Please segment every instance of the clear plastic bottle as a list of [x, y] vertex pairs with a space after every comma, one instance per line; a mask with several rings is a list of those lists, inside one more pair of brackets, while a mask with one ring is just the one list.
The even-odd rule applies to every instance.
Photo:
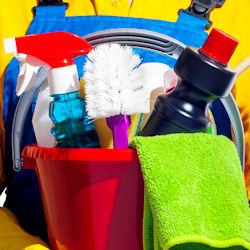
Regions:
[[54, 125], [51, 131], [56, 141], [55, 147], [68, 148], [99, 147], [97, 135], [94, 129], [94, 124], [87, 119], [87, 114], [85, 110], [85, 103], [83, 98], [79, 97], [79, 91], [65, 94], [52, 95], [53, 100], [50, 105], [50, 117]]

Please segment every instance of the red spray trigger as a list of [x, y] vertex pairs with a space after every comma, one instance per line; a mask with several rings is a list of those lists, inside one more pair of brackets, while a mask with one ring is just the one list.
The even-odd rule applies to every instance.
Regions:
[[38, 59], [46, 63], [52, 68], [57, 68], [72, 65], [74, 65], [73, 58], [81, 55], [88, 54], [92, 48], [90, 44], [86, 41], [80, 37], [71, 33], [67, 32], [51, 32], [51, 33], [32, 35], [16, 38], [17, 53], [21, 53], [29, 55]]
[[[47, 66], [48, 80], [50, 92], [51, 95], [56, 94], [64, 94], [79, 91], [80, 86], [77, 68], [74, 63], [73, 58], [89, 53], [92, 48], [88, 42], [82, 38], [69, 32], [53, 32], [49, 33], [39, 34], [14, 38], [16, 37], [5, 39], [4, 41], [5, 53], [13, 53], [18, 59], [22, 55], [27, 55], [21, 60], [34, 66]], [[26, 76], [25, 81], [21, 81], [22, 90], [27, 88], [28, 80]]]

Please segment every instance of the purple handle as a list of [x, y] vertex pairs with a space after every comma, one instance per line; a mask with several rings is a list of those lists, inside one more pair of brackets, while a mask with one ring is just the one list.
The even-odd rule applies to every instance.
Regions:
[[128, 148], [128, 131], [131, 121], [130, 116], [126, 115], [120, 115], [122, 114], [118, 115], [117, 115], [106, 118], [106, 120], [108, 127], [112, 130], [113, 136], [113, 138], [114, 148], [119, 149], [124, 149]]

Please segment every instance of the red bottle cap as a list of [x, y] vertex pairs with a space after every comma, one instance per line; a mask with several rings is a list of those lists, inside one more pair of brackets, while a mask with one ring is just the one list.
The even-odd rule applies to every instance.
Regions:
[[212, 29], [204, 44], [200, 50], [201, 52], [221, 63], [226, 65], [230, 59], [234, 52], [238, 44], [238, 41], [234, 38], [227, 34], [217, 29]]

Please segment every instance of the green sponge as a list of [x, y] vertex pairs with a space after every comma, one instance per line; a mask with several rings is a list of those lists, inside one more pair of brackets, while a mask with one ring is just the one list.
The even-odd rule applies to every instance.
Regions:
[[223, 136], [218, 136], [200, 133], [192, 134], [172, 134], [163, 136], [147, 137], [137, 137], [132, 141], [132, 146], [137, 148], [143, 174], [145, 185], [144, 232], [144, 250], [171, 249], [171, 250], [208, 249], [250, 249], [250, 212], [242, 175], [240, 163], [235, 146], [230, 140]]

